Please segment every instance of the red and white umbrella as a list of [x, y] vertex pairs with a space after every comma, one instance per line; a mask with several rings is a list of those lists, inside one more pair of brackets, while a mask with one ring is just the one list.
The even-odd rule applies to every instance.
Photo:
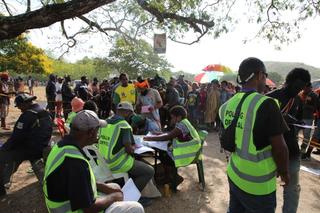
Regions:
[[271, 79], [267, 78], [266, 81], [266, 85], [268, 85], [270, 87], [276, 87], [276, 85]]
[[218, 80], [226, 73], [230, 73], [233, 71], [228, 67], [223, 65], [217, 64], [210, 64], [203, 68], [203, 72], [202, 72], [195, 76], [194, 80], [199, 83], [208, 83], [212, 81], [213, 80]]

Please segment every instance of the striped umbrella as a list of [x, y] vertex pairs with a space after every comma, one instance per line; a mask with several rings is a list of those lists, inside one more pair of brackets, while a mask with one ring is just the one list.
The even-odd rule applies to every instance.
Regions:
[[223, 65], [217, 64], [211, 64], [202, 69], [204, 71], [199, 74], [195, 76], [194, 80], [199, 83], [208, 83], [212, 81], [213, 80], [218, 80], [226, 73], [230, 73], [233, 71], [228, 67]]
[[230, 73], [232, 72], [231, 68], [228, 67], [223, 65], [217, 64], [209, 64], [211, 65], [207, 65], [204, 69], [203, 67], [203, 71], [216, 72], [226, 73]]
[[223, 74], [224, 73], [212, 72], [203, 72], [195, 76], [194, 80], [199, 83], [208, 83], [212, 81], [213, 80], [219, 80]]

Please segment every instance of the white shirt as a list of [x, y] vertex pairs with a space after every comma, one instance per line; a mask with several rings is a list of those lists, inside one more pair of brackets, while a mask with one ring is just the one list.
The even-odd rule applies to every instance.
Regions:
[[61, 91], [62, 87], [62, 83], [59, 83], [57, 81], [55, 86], [56, 88], [56, 94], [57, 92], [56, 97], [56, 101], [62, 101], [62, 96]]

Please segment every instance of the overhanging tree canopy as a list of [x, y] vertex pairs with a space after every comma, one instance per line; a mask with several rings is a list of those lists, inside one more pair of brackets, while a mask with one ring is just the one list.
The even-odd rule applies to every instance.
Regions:
[[[144, 35], [151, 32], [155, 29], [159, 29], [168, 33], [170, 39], [187, 44], [191, 44], [198, 41], [203, 36], [208, 33], [212, 33], [217, 38], [222, 32], [227, 32], [235, 26], [239, 20], [245, 19], [250, 23], [254, 22], [261, 24], [261, 29], [257, 34], [271, 40], [277, 40], [284, 42], [300, 37], [299, 28], [299, 23], [310, 17], [319, 14], [319, 1], [300, 0], [296, 1], [254, 0], [243, 0], [243, 1], [231, 0], [111, 0], [13, 0], [9, 2], [2, 0], [0, 3], [0, 39], [6, 39], [13, 38], [30, 29], [43, 28], [51, 25], [57, 22], [61, 22], [61, 32], [68, 39], [67, 46], [72, 48], [76, 43], [76, 37], [80, 34], [96, 31], [100, 31], [109, 36], [116, 34], [120, 34], [125, 37], [133, 39]], [[70, 33], [63, 22], [68, 19], [79, 19], [86, 25], [81, 25], [77, 31]], [[193, 41], [184, 41], [185, 33], [192, 29], [197, 36]], [[243, 8], [247, 11], [243, 14], [237, 14], [238, 8]]]

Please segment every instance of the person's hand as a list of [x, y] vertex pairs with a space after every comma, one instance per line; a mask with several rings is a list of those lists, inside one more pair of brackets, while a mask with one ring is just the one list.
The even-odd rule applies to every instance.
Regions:
[[282, 180], [281, 186], [288, 186], [288, 185], [290, 181], [290, 177], [288, 173], [284, 173], [286, 174], [280, 174], [281, 182]]
[[110, 191], [110, 193], [115, 192], [121, 192], [122, 193], [121, 187], [117, 184], [115, 183], [106, 183], [108, 184], [104, 184], [106, 185], [106, 189]]
[[154, 107], [153, 106], [149, 106], [148, 110], [150, 111], [148, 112], [153, 112], [154, 111]]
[[148, 136], [146, 136], [142, 139], [145, 141], [152, 141], [152, 137]]
[[118, 184], [114, 183], [106, 183], [108, 184], [101, 183], [97, 183], [98, 190], [103, 193], [108, 195], [109, 194], [115, 193], [118, 192], [122, 193], [121, 187]]
[[151, 131], [151, 134], [154, 135], [161, 135], [163, 133], [160, 131]]
[[114, 202], [123, 201], [124, 197], [123, 199], [123, 193], [121, 192], [116, 192], [110, 195], [113, 197]]

